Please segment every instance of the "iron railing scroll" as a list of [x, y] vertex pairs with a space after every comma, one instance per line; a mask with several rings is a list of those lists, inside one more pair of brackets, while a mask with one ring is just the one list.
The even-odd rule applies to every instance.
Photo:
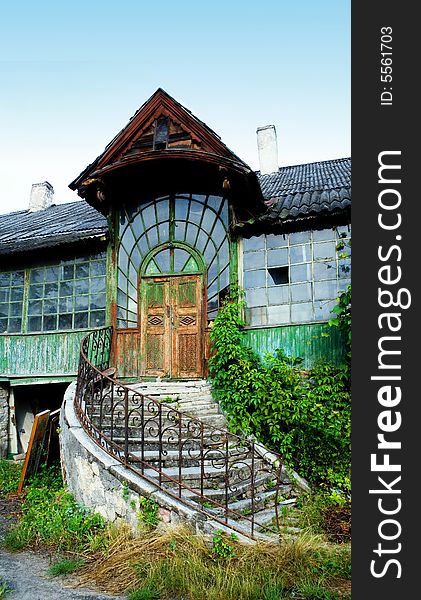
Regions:
[[[280, 533], [279, 520], [277, 507], [281, 485], [282, 461], [280, 456], [268, 451], [254, 441], [234, 434], [224, 429], [209, 426], [192, 416], [178, 410], [175, 405], [162, 403], [113, 378], [105, 373], [109, 366], [112, 337], [112, 328], [108, 327], [91, 332], [82, 340], [75, 400], [75, 408], [81, 424], [93, 440], [109, 454], [175, 498], [242, 534], [254, 538], [257, 532]], [[255, 508], [267, 505], [270, 498], [275, 509], [273, 523], [260, 524], [255, 516]]]

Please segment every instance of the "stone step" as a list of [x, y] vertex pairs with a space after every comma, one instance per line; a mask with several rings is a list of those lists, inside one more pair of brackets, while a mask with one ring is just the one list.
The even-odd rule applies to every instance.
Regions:
[[[159, 463], [166, 467], [178, 467], [181, 456], [182, 468], [190, 466], [200, 467], [202, 456], [204, 467], [207, 471], [208, 466], [212, 466], [212, 463], [217, 464], [221, 459], [221, 455], [217, 450], [204, 448], [201, 452], [200, 448], [193, 449], [183, 448], [181, 454], [178, 449], [171, 450], [166, 447], [164, 450], [165, 452], [160, 454], [157, 448], [153, 450], [149, 449], [143, 451], [139, 450], [131, 452], [131, 457], [130, 462], [134, 464], [142, 461], [156, 467]], [[248, 452], [245, 456], [243, 449], [237, 448], [229, 449], [229, 462], [232, 463], [238, 461], [242, 461], [248, 457]]]
[[[231, 485], [237, 482], [250, 482], [245, 476], [249, 474], [251, 463], [251, 459], [246, 459], [237, 464], [234, 460], [229, 473], [230, 481]], [[204, 474], [206, 481], [215, 480], [223, 482], [226, 474], [224, 462], [219, 467], [212, 464], [207, 465]], [[194, 466], [190, 467], [184, 467], [181, 474], [182, 480], [186, 485], [190, 485], [190, 482], [200, 481], [202, 473], [200, 467]], [[167, 477], [178, 482], [180, 476], [178, 467], [165, 467], [161, 469], [164, 481]], [[152, 469], [145, 469], [144, 474], [149, 477], [156, 477], [156, 471]]]
[[[181, 488], [181, 497], [195, 503], [203, 505], [206, 501], [213, 501], [218, 503], [224, 505], [227, 497], [229, 503], [246, 498], [250, 493], [250, 481], [238, 482], [233, 486], [225, 490], [225, 486], [222, 488], [217, 480], [212, 481], [213, 486], [209, 486], [210, 481], [204, 481], [204, 485], [207, 485], [208, 487], [204, 487], [202, 499], [200, 492], [200, 485], [193, 487], [192, 482], [181, 481], [191, 489]], [[269, 477], [258, 477], [255, 482], [255, 486], [257, 490], [264, 489]], [[163, 482], [168, 488], [178, 489], [177, 484], [173, 484]], [[208, 509], [218, 511], [217, 507]]]
[[[167, 422], [162, 422], [162, 441], [167, 444], [178, 444], [178, 440], [196, 439], [200, 442], [200, 429], [199, 425], [189, 426], [186, 424], [182, 424], [181, 429], [177, 423]], [[205, 420], [205, 426], [203, 432], [204, 445], [211, 446], [218, 442], [217, 437], [224, 438], [226, 434], [226, 430], [222, 421], [213, 419], [211, 421]], [[129, 439], [139, 443], [143, 440], [159, 440], [158, 433], [158, 424], [151, 420], [149, 423], [146, 423], [144, 428], [136, 427], [129, 427]], [[113, 439], [124, 441], [125, 437], [125, 430], [124, 425], [120, 424], [113, 427]], [[111, 437], [111, 432], [108, 426], [110, 425], [103, 420], [101, 430], [107, 437]], [[94, 421], [93, 424], [99, 429], [99, 424]]]
[[[144, 437], [140, 435], [137, 437], [129, 437], [128, 440], [130, 452], [134, 453], [139, 451], [139, 447], [143, 444], [144, 448], [150, 450], [155, 450], [159, 449], [160, 444], [158, 436], [154, 436], [148, 435]], [[200, 448], [201, 442], [200, 438], [187, 436], [182, 439], [182, 445], [185, 450], [191, 449], [192, 450]], [[170, 440], [162, 440], [162, 447], [169, 449], [178, 449], [179, 443], [178, 439]], [[208, 449], [212, 448], [217, 449], [217, 447], [209, 437], [204, 437], [203, 442], [203, 446]], [[113, 435], [112, 441], [124, 448], [125, 439], [123, 435], [117, 436], [118, 435]], [[109, 439], [111, 439], [110, 432], [104, 431], [105, 436]]]

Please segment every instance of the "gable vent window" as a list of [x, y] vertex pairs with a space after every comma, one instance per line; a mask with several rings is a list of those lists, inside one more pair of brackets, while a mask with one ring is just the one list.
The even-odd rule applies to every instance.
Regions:
[[289, 284], [289, 271], [288, 267], [279, 267], [273, 268], [268, 268], [269, 277], [270, 277], [274, 285]]
[[159, 150], [166, 149], [168, 140], [169, 132], [169, 123], [167, 117], [160, 117], [156, 122], [155, 128], [154, 143], [154, 149]]

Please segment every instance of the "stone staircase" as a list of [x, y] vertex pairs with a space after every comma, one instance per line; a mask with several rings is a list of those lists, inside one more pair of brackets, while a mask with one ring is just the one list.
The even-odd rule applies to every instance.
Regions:
[[[240, 438], [228, 432], [227, 420], [219, 405], [212, 397], [210, 384], [204, 380], [194, 381], [164, 381], [142, 382], [130, 385], [125, 410], [121, 393], [116, 389], [101, 406], [92, 405], [91, 417], [93, 424], [119, 446], [127, 444], [129, 464], [145, 477], [173, 495], [221, 523], [223, 529], [266, 539], [278, 536], [277, 523], [283, 534], [295, 534], [298, 530], [293, 512], [297, 493], [305, 484], [295, 473], [287, 473], [284, 468], [279, 472], [274, 465], [275, 456], [257, 443], [242, 445]], [[129, 431], [127, 441], [124, 436], [126, 423]]]

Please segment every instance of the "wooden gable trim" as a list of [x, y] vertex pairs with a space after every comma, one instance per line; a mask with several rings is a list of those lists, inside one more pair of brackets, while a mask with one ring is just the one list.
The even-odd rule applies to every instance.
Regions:
[[[249, 167], [223, 144], [219, 136], [163, 90], [159, 88], [145, 104], [137, 111], [128, 124], [110, 143], [102, 154], [77, 177], [70, 185], [70, 189], [77, 189], [87, 178], [94, 177], [129, 163], [169, 156], [175, 157], [177, 153], [181, 152], [185, 158], [187, 154], [200, 153], [194, 158], [206, 161], [209, 154], [220, 157], [226, 161], [235, 163], [239, 169], [246, 173], [252, 171]], [[190, 135], [192, 140], [200, 148], [154, 150], [152, 155], [148, 152], [138, 152], [129, 161], [124, 154], [129, 148], [160, 116], [166, 116]]]

